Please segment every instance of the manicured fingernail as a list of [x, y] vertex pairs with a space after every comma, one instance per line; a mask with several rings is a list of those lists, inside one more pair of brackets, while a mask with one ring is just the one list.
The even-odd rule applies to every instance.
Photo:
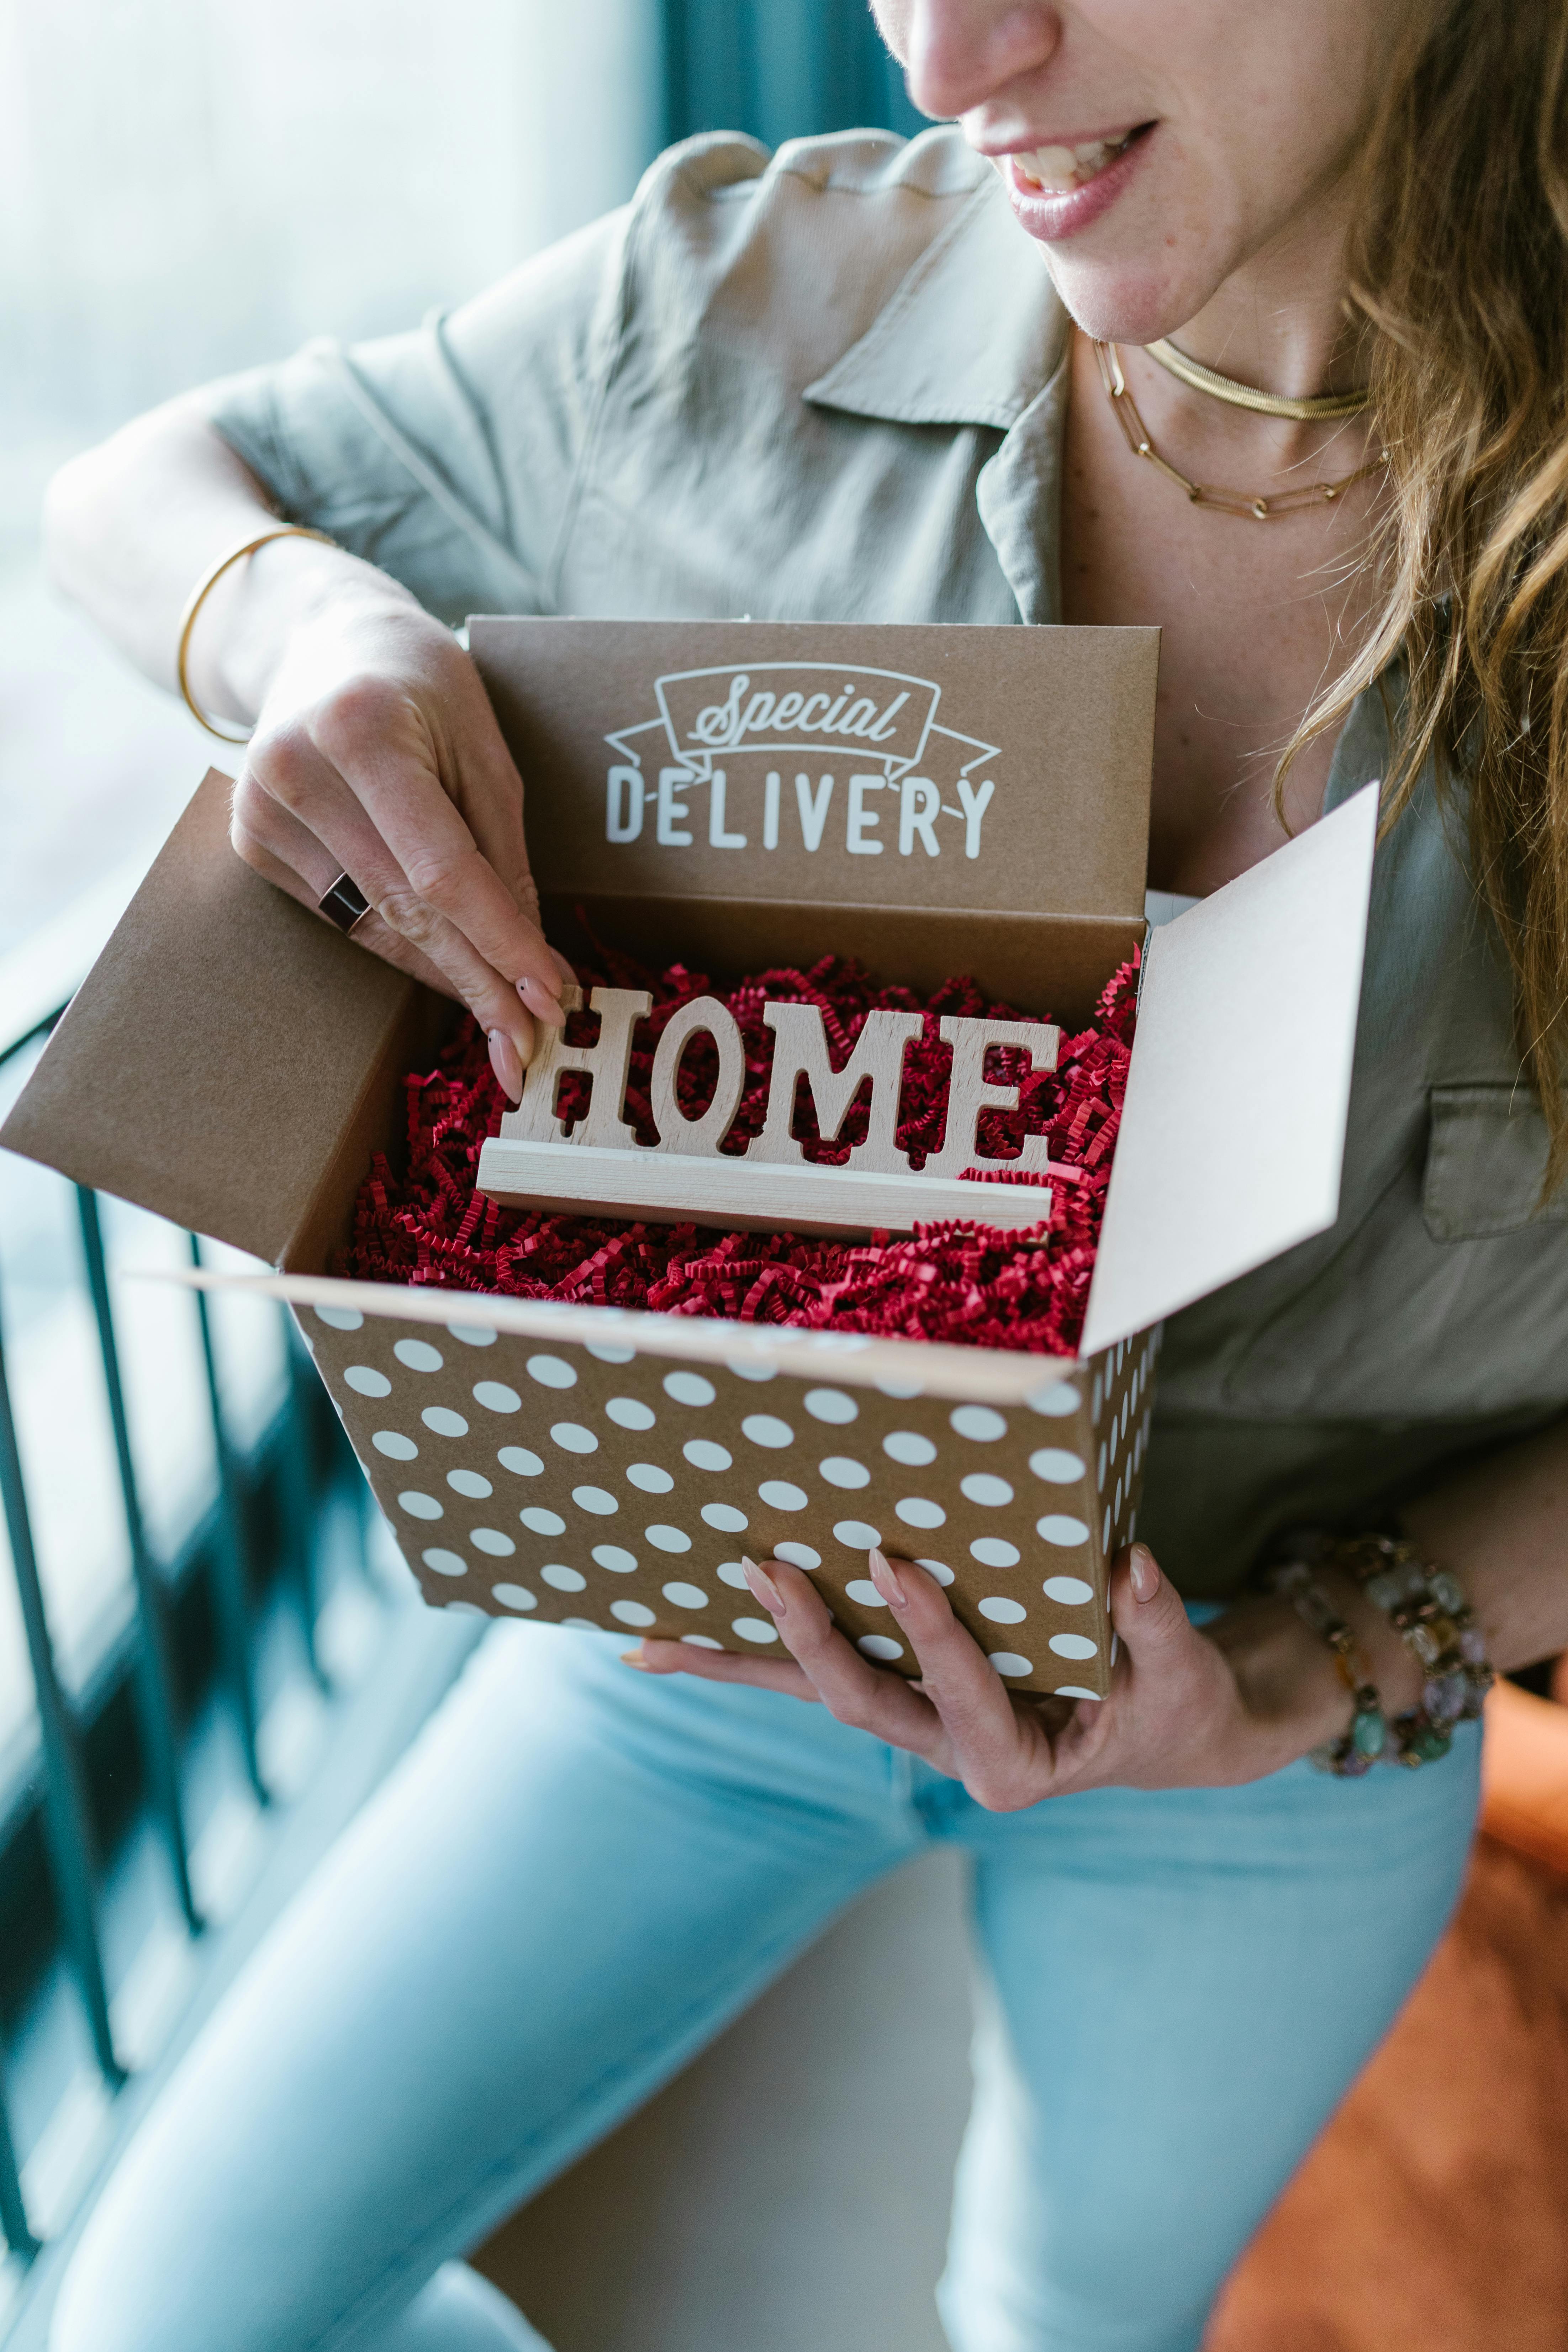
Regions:
[[868, 1554], [868, 1564], [872, 1579], [878, 1589], [889, 1602], [899, 1606], [906, 1605], [907, 1594], [884, 1554], [878, 1549], [872, 1548]]
[[504, 1030], [495, 1029], [488, 1033], [490, 1062], [497, 1082], [512, 1103], [520, 1103], [523, 1088], [523, 1065], [515, 1043]]
[[520, 997], [530, 1012], [538, 1019], [557, 1029], [564, 1028], [565, 1015], [557, 995], [552, 994], [544, 982], [531, 977], [517, 984]]
[[641, 1643], [633, 1649], [619, 1654], [621, 1662], [637, 1670], [647, 1672], [653, 1671], [642, 1652]]
[[1152, 1553], [1143, 1545], [1133, 1545], [1130, 1557], [1131, 1577], [1134, 1597], [1141, 1602], [1153, 1599], [1159, 1585], [1159, 1570]]
[[784, 1599], [778, 1588], [763, 1570], [742, 1554], [742, 1564], [748, 1584], [758, 1601], [773, 1614], [783, 1613], [784, 1607]]

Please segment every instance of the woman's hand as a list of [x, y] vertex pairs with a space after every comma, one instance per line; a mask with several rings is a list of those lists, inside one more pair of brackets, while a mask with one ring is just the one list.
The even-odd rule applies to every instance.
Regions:
[[232, 840], [246, 861], [312, 908], [342, 872], [353, 879], [374, 909], [355, 929], [355, 940], [469, 1007], [489, 1035], [496, 1076], [514, 1101], [533, 1046], [532, 1017], [561, 1025], [561, 983], [574, 975], [544, 941], [522, 831], [523, 788], [474, 666], [448, 632], [392, 583], [349, 559], [340, 559], [324, 593], [289, 631], [271, 668], [235, 794]]
[[[644, 1670], [752, 1684], [825, 1704], [836, 1717], [913, 1753], [956, 1780], [987, 1810], [1013, 1811], [1069, 1790], [1109, 1785], [1154, 1787], [1227, 1785], [1261, 1778], [1348, 1728], [1352, 1708], [1328, 1651], [1282, 1601], [1250, 1601], [1227, 1613], [1208, 1634], [1197, 1630], [1146, 1548], [1137, 1545], [1115, 1565], [1110, 1610], [1120, 1642], [1110, 1697], [1100, 1703], [1030, 1699], [1013, 1695], [952, 1612], [942, 1588], [917, 1565], [870, 1553], [870, 1573], [921, 1668], [918, 1684], [871, 1664], [835, 1626], [826, 1605], [804, 1572], [777, 1561], [746, 1568], [753, 1594], [772, 1616], [795, 1664], [732, 1656], [650, 1639], [627, 1658]], [[1399, 1680], [1401, 1651], [1396, 1640], [1376, 1666]], [[1385, 1692], [1392, 1706], [1410, 1704], [1406, 1675]]]

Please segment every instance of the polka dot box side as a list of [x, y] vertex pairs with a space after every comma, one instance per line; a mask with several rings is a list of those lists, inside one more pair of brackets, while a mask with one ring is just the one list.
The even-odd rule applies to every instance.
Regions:
[[538, 1343], [470, 1325], [414, 1323], [339, 1308], [303, 1307], [300, 1325], [403, 1553], [432, 1605], [677, 1640], [736, 1653], [778, 1651], [777, 1634], [745, 1587], [740, 1557], [787, 1559], [811, 1573], [846, 1633], [869, 1656], [904, 1672], [918, 1671], [867, 1572], [868, 1548], [920, 1560], [947, 1587], [957, 1612], [1014, 1688], [1100, 1697], [1109, 1686], [1112, 1648], [1105, 1600], [1109, 1559], [1131, 1531], [1148, 1421], [1148, 1392], [1158, 1337], [1142, 1336], [1005, 1410], [919, 1393], [912, 1381], [855, 1385], [844, 1356], [824, 1348], [806, 1373], [679, 1361], [596, 1341]]

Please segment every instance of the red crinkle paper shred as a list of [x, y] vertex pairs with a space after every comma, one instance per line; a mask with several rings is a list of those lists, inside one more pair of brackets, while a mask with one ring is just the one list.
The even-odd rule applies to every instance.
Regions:
[[[402, 1177], [378, 1154], [356, 1200], [352, 1241], [333, 1269], [352, 1278], [1057, 1354], [1075, 1353], [1083, 1320], [1131, 1053], [1137, 984], [1136, 956], [1112, 976], [1086, 1030], [1062, 1038], [1057, 1070], [1032, 1075], [1020, 1051], [993, 1048], [988, 1075], [1022, 1087], [1018, 1111], [983, 1115], [976, 1147], [989, 1158], [1016, 1155], [1026, 1134], [1045, 1134], [1056, 1170], [1049, 1217], [1022, 1234], [959, 1220], [931, 1223], [902, 1237], [879, 1232], [859, 1242], [548, 1213], [499, 1205], [474, 1191], [480, 1149], [508, 1108], [490, 1070], [485, 1037], [470, 1016], [460, 1020], [433, 1070], [407, 1076], [407, 1170]], [[906, 1052], [897, 1140], [918, 1167], [941, 1140], [952, 1051], [938, 1039], [941, 1016], [1024, 1018], [964, 978], [948, 979], [926, 1001], [904, 987], [878, 988], [855, 961], [828, 956], [806, 971], [781, 968], [746, 978], [726, 992], [679, 963], [656, 977], [614, 950], [599, 950], [603, 971], [581, 971], [581, 984], [648, 987], [655, 1009], [637, 1027], [624, 1112], [644, 1144], [656, 1140], [648, 1097], [653, 1054], [665, 1022], [691, 997], [719, 993], [739, 1022], [746, 1048], [747, 1085], [724, 1150], [738, 1153], [763, 1124], [773, 1038], [761, 1019], [768, 1000], [819, 1005], [835, 1066], [841, 1067], [869, 1010], [921, 1011], [925, 1028]], [[821, 1143], [808, 1090], [800, 1088], [794, 1129], [809, 1160], [839, 1165], [867, 1129], [863, 1088], [833, 1145]], [[718, 1067], [710, 1039], [697, 1035], [683, 1057], [679, 1084], [682, 1109], [695, 1117], [710, 1099]], [[586, 1108], [586, 1078], [563, 1080], [558, 1108], [568, 1120]], [[597, 1016], [574, 1013], [568, 1037], [592, 1042]], [[991, 1181], [1039, 1181], [998, 1169]]]

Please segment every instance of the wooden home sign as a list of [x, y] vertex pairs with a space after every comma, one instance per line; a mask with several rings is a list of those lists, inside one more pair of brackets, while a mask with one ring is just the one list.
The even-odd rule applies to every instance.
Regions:
[[[994, 1162], [976, 1152], [976, 1125], [983, 1111], [1016, 1109], [1019, 1088], [986, 1080], [985, 1057], [992, 1046], [1021, 1047], [1036, 1072], [1055, 1068], [1061, 1032], [1047, 1023], [942, 1016], [939, 1034], [953, 1052], [943, 1141], [918, 1173], [895, 1140], [904, 1049], [923, 1027], [919, 1013], [869, 1012], [844, 1068], [833, 1070], [818, 1006], [770, 1001], [762, 1016], [775, 1038], [765, 1125], [740, 1155], [721, 1151], [741, 1102], [745, 1073], [744, 1045], [735, 1016], [713, 995], [690, 1000], [665, 1024], [652, 1066], [651, 1099], [658, 1144], [639, 1147], [623, 1111], [635, 1023], [652, 1010], [647, 991], [595, 987], [587, 1005], [601, 1023], [595, 1044], [569, 1045], [561, 1031], [543, 1031], [519, 1103], [481, 1152], [478, 1188], [490, 1198], [561, 1213], [595, 1212], [640, 1219], [824, 1234], [913, 1228], [916, 1223], [962, 1217], [1012, 1230], [1037, 1225], [1051, 1211], [1046, 1139], [1026, 1138], [1020, 1158]], [[808, 1087], [823, 1139], [834, 1140], [858, 1092], [869, 1087], [868, 1133], [841, 1168], [809, 1164], [791, 1131], [798, 1081]], [[713, 1098], [699, 1117], [686, 1118], [678, 1103], [677, 1080], [687, 1045], [701, 1033], [712, 1039], [720, 1066]], [[557, 1110], [558, 1084], [570, 1072], [588, 1076], [590, 1106], [568, 1136]], [[566, 1010], [582, 1009], [580, 990], [563, 991]], [[984, 1181], [988, 1169], [1026, 1181]]]

